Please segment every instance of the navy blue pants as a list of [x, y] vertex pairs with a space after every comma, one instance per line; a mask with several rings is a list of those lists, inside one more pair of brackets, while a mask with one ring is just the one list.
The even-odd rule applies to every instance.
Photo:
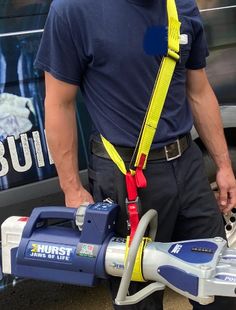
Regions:
[[[148, 210], [152, 208], [158, 211], [158, 229], [156, 241], [167, 242], [203, 238], [208, 238], [219, 236], [225, 238], [224, 223], [213, 193], [210, 188], [208, 180], [204, 169], [201, 152], [196, 144], [193, 141], [191, 145], [180, 158], [169, 162], [165, 160], [154, 160], [148, 162], [145, 174], [148, 183], [147, 188], [139, 190], [143, 214]], [[90, 162], [89, 176], [91, 191], [96, 202], [109, 197], [121, 206], [121, 211], [117, 225], [117, 235], [127, 237], [127, 215], [124, 203], [126, 196], [124, 177], [113, 162], [107, 159], [102, 158], [92, 154]], [[129, 306], [120, 306], [114, 305], [114, 309], [125, 310], [159, 310], [163, 309], [162, 301], [163, 299], [163, 292], [157, 292], [135, 305]], [[236, 298], [216, 297], [215, 302], [209, 305], [203, 306], [191, 301], [194, 310], [200, 310], [204, 309], [209, 310], [236, 310]], [[110, 286], [113, 302], [116, 296], [120, 279], [111, 277]], [[129, 289], [129, 293], [132, 294], [141, 289], [145, 284], [132, 282]]]

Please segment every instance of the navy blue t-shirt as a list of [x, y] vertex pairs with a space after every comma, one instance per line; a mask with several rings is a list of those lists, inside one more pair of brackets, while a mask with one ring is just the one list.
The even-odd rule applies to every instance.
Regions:
[[[49, 72], [57, 79], [80, 86], [84, 100], [96, 129], [111, 142], [117, 145], [130, 146], [135, 146], [151, 94], [162, 56], [158, 55], [151, 55], [144, 49], [144, 39], [147, 32], [153, 26], [167, 26], [166, 0], [53, 0], [36, 60], [36, 67]], [[176, 68], [170, 87], [154, 140], [154, 147], [159, 147], [190, 131], [193, 122], [189, 105], [186, 96], [186, 70], [204, 68], [206, 64], [206, 57], [208, 53], [204, 32], [198, 9], [194, 0], [176, 0], [181, 26], [181, 59]]]

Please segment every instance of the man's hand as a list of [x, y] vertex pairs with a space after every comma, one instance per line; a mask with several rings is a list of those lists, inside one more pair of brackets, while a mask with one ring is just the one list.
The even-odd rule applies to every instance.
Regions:
[[234, 207], [236, 206], [236, 183], [232, 168], [222, 123], [219, 105], [216, 97], [209, 83], [206, 72], [203, 68], [199, 70], [188, 70], [187, 77], [187, 92], [194, 119], [194, 125], [198, 132], [201, 139], [204, 143], [215, 163], [217, 168], [217, 174], [216, 181], [219, 191], [217, 198], [221, 211], [226, 214], [228, 212]]
[[231, 167], [226, 167], [228, 168], [223, 168], [218, 170], [216, 177], [216, 182], [218, 186], [219, 192], [218, 196], [217, 198], [220, 209], [224, 214], [226, 214], [231, 211], [235, 206], [236, 208], [236, 181]]
[[85, 203], [94, 203], [93, 197], [91, 195], [82, 185], [78, 191], [71, 192], [69, 193], [65, 193], [65, 203], [67, 207], [76, 208]]

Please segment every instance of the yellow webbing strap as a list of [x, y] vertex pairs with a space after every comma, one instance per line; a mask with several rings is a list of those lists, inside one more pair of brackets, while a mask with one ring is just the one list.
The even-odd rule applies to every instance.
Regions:
[[[143, 251], [147, 244], [147, 243], [153, 241], [149, 238], [143, 238], [141, 243], [140, 244], [135, 261], [134, 267], [131, 279], [132, 281], [141, 282], [145, 282], [142, 272], [142, 261]], [[130, 241], [130, 237], [128, 236], [126, 240], [125, 260], [125, 264], [128, 256]]]
[[147, 112], [139, 137], [138, 142], [136, 146], [137, 154], [134, 166], [136, 167], [139, 165], [141, 154], [147, 155], [145, 161], [143, 168], [145, 168], [148, 156], [151, 146], [163, 108], [169, 88], [176, 65], [177, 61], [179, 60], [180, 28], [181, 25], [178, 19], [178, 15], [175, 0], [167, 0], [168, 26], [168, 55], [163, 58], [161, 66], [154, 85], [153, 91]]
[[[178, 19], [178, 15], [175, 0], [167, 0], [168, 26], [168, 55], [163, 58], [154, 86], [148, 108], [134, 153], [136, 157], [134, 166], [137, 167], [139, 164], [141, 155], [144, 154], [146, 157], [143, 168], [145, 168], [148, 156], [155, 133], [165, 101], [171, 81], [175, 68], [176, 64], [179, 59], [179, 55], [180, 27], [180, 23]], [[110, 157], [124, 175], [128, 172], [123, 161], [113, 145], [107, 140], [101, 136], [104, 146]], [[131, 173], [135, 174], [135, 172], [131, 169]]]
[[104, 146], [106, 150], [110, 157], [120, 170], [123, 174], [126, 174], [127, 172], [127, 170], [124, 162], [115, 148], [110, 142], [101, 135], [101, 138]]

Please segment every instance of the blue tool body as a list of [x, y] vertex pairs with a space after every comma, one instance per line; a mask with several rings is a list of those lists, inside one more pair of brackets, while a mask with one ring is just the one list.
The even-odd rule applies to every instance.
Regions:
[[104, 267], [105, 252], [107, 245], [114, 233], [115, 222], [118, 210], [117, 205], [108, 203], [98, 203], [87, 206], [82, 232], [76, 227], [66, 227], [63, 225], [49, 225], [47, 220], [58, 219], [75, 222], [76, 213], [76, 209], [56, 207], [51, 207], [35, 208], [23, 231], [22, 237], [18, 248], [12, 249], [12, 273], [17, 276], [21, 277], [68, 283], [87, 286], [94, 286], [99, 278], [107, 278]]
[[[217, 244], [213, 242], [204, 240], [198, 241], [197, 240], [192, 242], [179, 242], [171, 246], [168, 251], [169, 254], [186, 263], [195, 264], [204, 264], [211, 263], [214, 259], [214, 257], [218, 249]], [[195, 296], [197, 296], [199, 292], [198, 290], [199, 284], [199, 277], [189, 272], [174, 266], [162, 265], [164, 266], [159, 267], [159, 274], [172, 285]]]

